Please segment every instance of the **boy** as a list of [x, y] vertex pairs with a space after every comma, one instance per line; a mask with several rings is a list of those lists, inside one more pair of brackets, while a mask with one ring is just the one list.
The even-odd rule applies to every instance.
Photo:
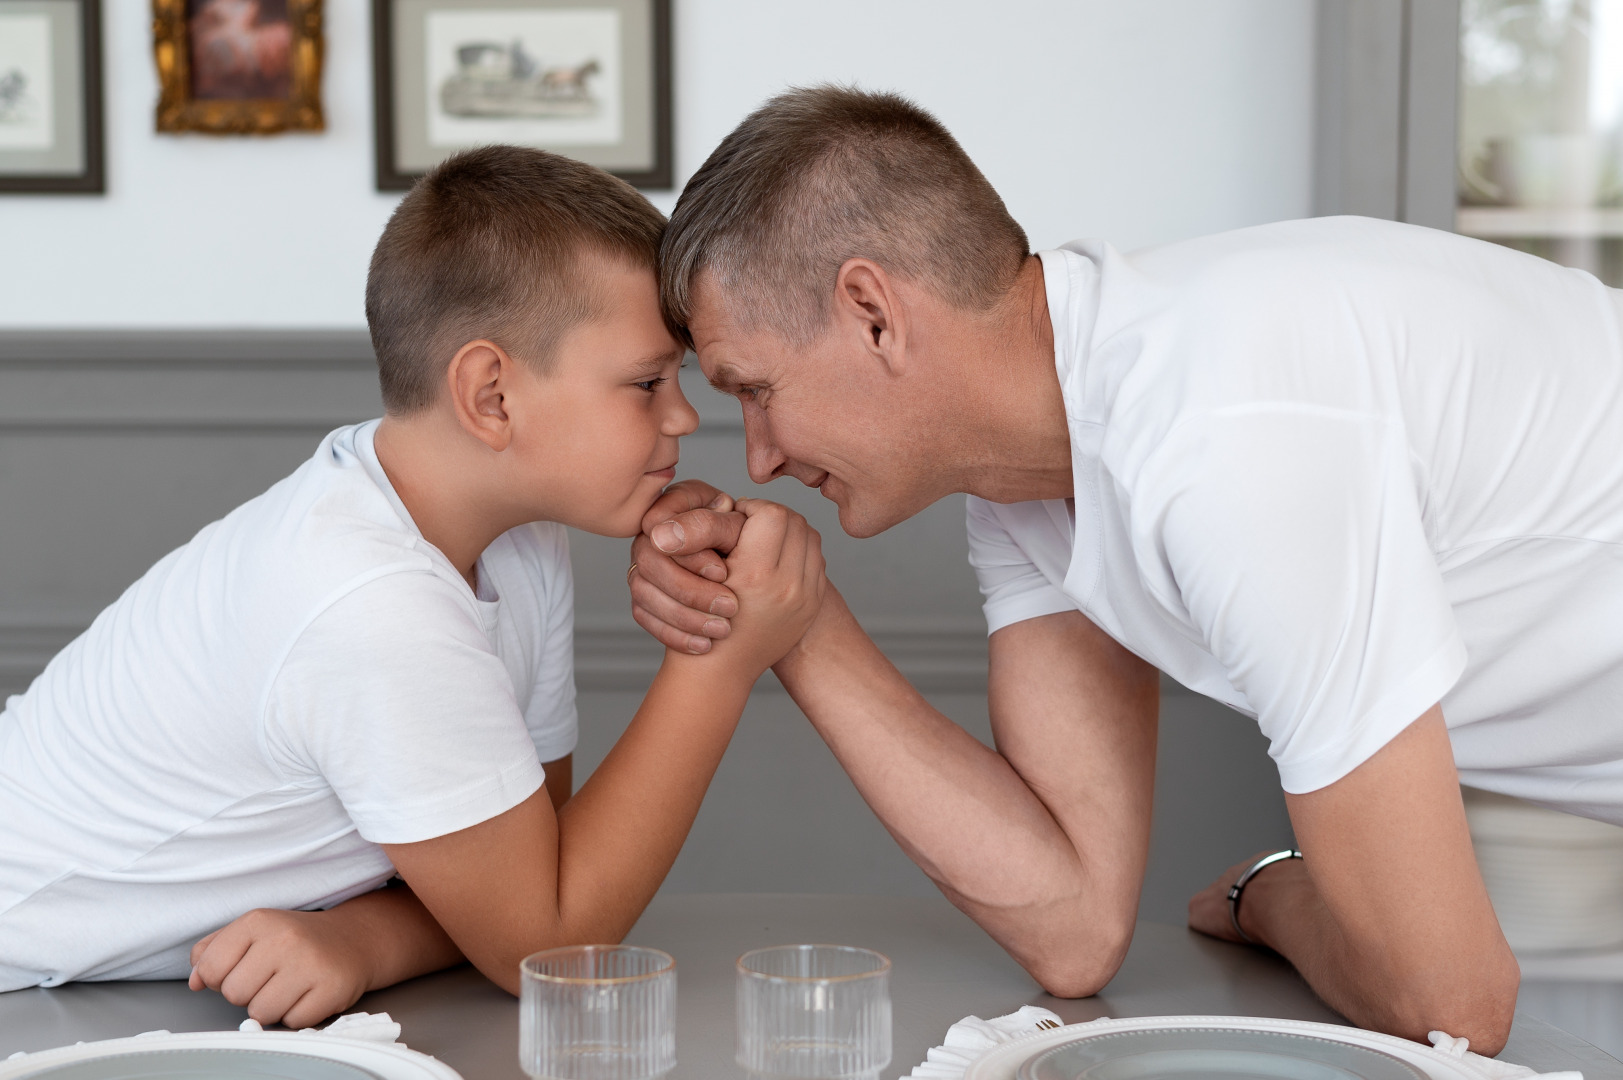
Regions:
[[[667, 657], [627, 733], [576, 796], [568, 791], [576, 722], [571, 671], [571, 588], [564, 525], [629, 537], [674, 473], [679, 439], [698, 423], [675, 382], [683, 351], [660, 321], [653, 265], [664, 218], [632, 189], [596, 169], [538, 151], [493, 146], [455, 156], [425, 177], [396, 210], [373, 255], [366, 300], [387, 415], [329, 435], [306, 465], [157, 563], [0, 714], [0, 990], [80, 979], [185, 978], [218, 990], [262, 1023], [313, 1024], [371, 989], [468, 958], [495, 982], [516, 993], [519, 958], [542, 947], [623, 937], [672, 863], [756, 678], [799, 638], [820, 604], [823, 568], [816, 534], [781, 506], [741, 501], [744, 538], [728, 567], [738, 633]], [[379, 889], [398, 873], [406, 888]]]

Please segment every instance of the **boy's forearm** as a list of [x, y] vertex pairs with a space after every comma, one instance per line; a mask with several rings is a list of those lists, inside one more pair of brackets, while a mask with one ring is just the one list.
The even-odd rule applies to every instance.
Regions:
[[408, 886], [398, 880], [394, 885], [360, 895], [323, 913], [363, 955], [369, 990], [376, 990], [410, 978], [447, 968], [463, 961], [463, 954]]
[[559, 813], [558, 898], [560, 921], [571, 940], [618, 941], [629, 930], [663, 880], [678, 853], [739, 720], [755, 680], [747, 671], [734, 670], [722, 656], [689, 656], [669, 651], [639, 710], [610, 753]]

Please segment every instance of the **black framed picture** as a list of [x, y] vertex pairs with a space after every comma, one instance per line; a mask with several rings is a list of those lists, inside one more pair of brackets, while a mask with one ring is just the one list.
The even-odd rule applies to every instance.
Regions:
[[440, 160], [465, 147], [502, 143], [541, 147], [596, 165], [642, 188], [669, 188], [672, 184], [670, 0], [373, 0], [377, 181], [379, 190], [402, 190]]
[[102, 114], [102, 73], [100, 0], [0, 0], [0, 193], [101, 193], [105, 191]]

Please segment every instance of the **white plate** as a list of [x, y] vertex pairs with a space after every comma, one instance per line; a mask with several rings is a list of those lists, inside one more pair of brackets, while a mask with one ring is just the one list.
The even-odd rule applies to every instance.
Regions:
[[135, 1080], [152, 1077], [208, 1077], [212, 1080], [463, 1080], [456, 1071], [434, 1058], [399, 1045], [316, 1033], [276, 1032], [206, 1032], [177, 1034], [159, 1033], [35, 1052], [0, 1061], [0, 1080]]
[[1198, 1080], [1227, 1077], [1249, 1080], [1427, 1080], [1424, 1073], [1385, 1052], [1310, 1035], [1262, 1031], [1223, 1030], [1199, 1027], [1102, 1033], [1084, 1036], [1033, 1056], [1018, 1069], [1018, 1080]]
[[1390, 1036], [1351, 1027], [1267, 1018], [1194, 1016], [1173, 1016], [1094, 1021], [1038, 1033], [993, 1049], [969, 1065], [964, 1080], [1019, 1080], [1020, 1067], [1042, 1053], [1086, 1037], [1119, 1033], [1200, 1029], [1209, 1031], [1260, 1032], [1311, 1036], [1317, 1039], [1378, 1051], [1411, 1067], [1428, 1080], [1492, 1080], [1491, 1076], [1471, 1063], [1427, 1046]]

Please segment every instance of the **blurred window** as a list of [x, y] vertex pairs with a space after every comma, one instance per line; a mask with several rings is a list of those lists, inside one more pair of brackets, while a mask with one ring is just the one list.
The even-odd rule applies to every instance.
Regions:
[[1623, 0], [1462, 0], [1457, 230], [1590, 271], [1614, 287], [1623, 287]]

